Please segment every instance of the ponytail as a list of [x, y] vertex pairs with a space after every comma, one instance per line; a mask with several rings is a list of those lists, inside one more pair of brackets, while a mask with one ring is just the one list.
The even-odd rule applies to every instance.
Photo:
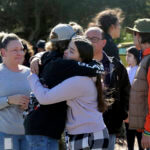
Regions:
[[102, 75], [97, 75], [97, 79], [96, 84], [98, 96], [97, 97], [98, 106], [98, 110], [103, 113], [104, 112], [106, 111], [107, 107], [106, 103], [105, 103], [102, 89], [101, 76]]

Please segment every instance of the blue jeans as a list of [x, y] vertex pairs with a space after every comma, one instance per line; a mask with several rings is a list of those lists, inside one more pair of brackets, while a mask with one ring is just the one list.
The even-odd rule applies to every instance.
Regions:
[[51, 137], [36, 135], [26, 135], [26, 138], [29, 144], [29, 150], [58, 150], [58, 140], [50, 138]]
[[116, 135], [114, 134], [109, 134], [109, 143], [108, 150], [114, 150], [115, 145], [116, 141]]
[[28, 144], [26, 140], [25, 135], [13, 135], [0, 132], [0, 150], [10, 149], [11, 150], [28, 150]]

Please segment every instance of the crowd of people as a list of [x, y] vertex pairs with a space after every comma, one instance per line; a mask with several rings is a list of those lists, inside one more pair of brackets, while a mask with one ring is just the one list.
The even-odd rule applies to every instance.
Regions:
[[127, 69], [121, 62], [118, 48], [113, 39], [120, 38], [120, 25], [123, 20], [121, 9], [107, 9], [98, 13], [89, 24], [87, 29], [83, 29], [80, 25], [75, 22], [70, 22], [67, 24], [60, 23], [53, 27], [50, 33], [47, 41], [40, 39], [34, 47], [29, 42], [13, 33], [0, 32], [0, 51], [1, 55], [0, 74], [0, 150], [10, 149], [15, 150], [59, 150], [59, 141], [63, 141], [65, 150], [114, 150], [117, 136], [118, 138], [124, 129], [125, 130], [127, 142], [127, 146], [129, 150], [134, 150], [134, 146], [135, 136], [138, 140], [138, 146], [140, 150], [150, 149], [150, 55], [150, 18], [137, 19], [134, 23], [134, 28], [127, 27], [126, 31], [133, 34], [134, 46], [128, 48], [126, 52]]

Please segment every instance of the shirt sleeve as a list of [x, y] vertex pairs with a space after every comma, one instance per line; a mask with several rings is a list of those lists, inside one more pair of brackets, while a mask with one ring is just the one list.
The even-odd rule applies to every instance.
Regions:
[[148, 113], [146, 117], [146, 121], [144, 127], [146, 131], [150, 132], [150, 67], [149, 67], [147, 76], [148, 86]]
[[29, 61], [31, 62], [34, 58], [38, 58], [41, 59], [41, 58], [44, 54], [46, 52], [40, 52], [30, 58]]
[[[31, 88], [35, 96], [39, 102], [39, 103], [44, 105], [57, 103], [63, 101], [74, 99], [82, 96], [84, 92], [84, 80], [81, 80], [85, 77], [78, 78], [80, 77], [74, 77], [67, 79], [51, 89], [45, 88], [43, 86], [40, 82], [38, 76], [35, 74], [33, 74], [28, 77], [28, 78]], [[82, 83], [82, 84], [79, 83], [83, 82]]]
[[7, 102], [7, 97], [0, 97], [0, 110], [5, 108], [6, 107], [10, 106], [9, 105]]
[[[102, 64], [99, 64], [93, 61], [88, 64], [80, 62], [76, 62], [78, 61], [63, 59], [65, 60], [60, 59], [62, 60], [56, 61], [55, 60], [55, 64], [52, 65], [56, 66], [53, 68], [57, 68], [57, 70], [57, 71], [54, 72], [58, 73], [58, 72], [60, 69], [60, 73], [64, 73], [62, 74], [66, 73], [64, 74], [67, 75], [67, 79], [68, 77], [77, 76], [85, 76], [94, 77], [100, 73], [101, 71], [102, 73], [103, 68]], [[61, 68], [59, 69], [58, 71], [58, 68]]]

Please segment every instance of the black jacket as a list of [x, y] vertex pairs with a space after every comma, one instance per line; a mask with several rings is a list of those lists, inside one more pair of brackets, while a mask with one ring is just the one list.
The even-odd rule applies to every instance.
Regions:
[[108, 129], [110, 134], [116, 134], [120, 133], [123, 121], [123, 120], [127, 118], [128, 114], [129, 100], [130, 84], [128, 76], [126, 69], [120, 62], [120, 61], [114, 58], [112, 58], [108, 57], [104, 52], [102, 63], [104, 66], [104, 70], [106, 70], [108, 72], [105, 78], [105, 82], [110, 92], [112, 89], [112, 96], [114, 99], [114, 100], [113, 104], [109, 106], [107, 111], [103, 114], [104, 120], [105, 123]]
[[[96, 76], [98, 72], [98, 64], [95, 62], [91, 62], [90, 66], [88, 67], [87, 67], [83, 64], [79, 64], [78, 62], [71, 60], [66, 60], [62, 59], [62, 54], [56, 51], [51, 51], [53, 52], [48, 52], [43, 55], [41, 59], [42, 63], [42, 67], [40, 67], [40, 79], [42, 79], [43, 84], [45, 84], [50, 88], [51, 88], [68, 78], [74, 76], [78, 75], [85, 76], [83, 75], [90, 76]], [[62, 132], [64, 131], [66, 119], [67, 108], [66, 101], [58, 103], [49, 105], [40, 105], [40, 106], [37, 110], [33, 110], [25, 119], [24, 125], [25, 127], [25, 133], [28, 135], [42, 135], [52, 137], [50, 138], [60, 139]], [[92, 67], [94, 63], [97, 67], [93, 67]]]
[[2, 57], [0, 55], [0, 63], [2, 63]]
[[105, 47], [103, 49], [106, 54], [111, 57], [115, 57], [116, 59], [120, 60], [119, 53], [119, 51], [111, 36], [109, 34], [105, 33], [104, 36], [104, 40], [105, 38], [107, 42], [106, 43]]

